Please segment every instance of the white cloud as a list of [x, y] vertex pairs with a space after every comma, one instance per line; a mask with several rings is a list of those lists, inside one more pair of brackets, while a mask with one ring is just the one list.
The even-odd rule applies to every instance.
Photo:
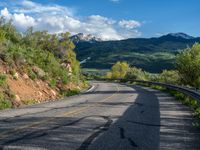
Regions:
[[82, 23], [78, 20], [68, 16], [54, 15], [49, 16], [43, 15], [37, 19], [37, 25], [33, 28], [36, 30], [45, 30], [45, 28], [51, 33], [56, 33], [69, 32], [73, 34], [74, 34], [78, 33], [75, 31], [79, 30], [80, 27], [81, 29], [81, 25]]
[[16, 26], [17, 28], [23, 31], [27, 29], [28, 28], [33, 26], [33, 28], [36, 24], [35, 19], [33, 17], [29, 16], [27, 16], [21, 13], [22, 14], [13, 14], [12, 18], [13, 22]]
[[112, 19], [110, 19], [100, 16], [90, 16], [81, 20], [76, 19], [72, 17], [66, 16], [56, 15], [58, 16], [52, 15], [54, 16], [43, 16], [38, 19], [37, 20], [37, 24], [34, 28], [36, 29], [34, 30], [43, 30], [45, 26], [46, 27], [50, 33], [59, 33], [68, 31], [69, 32], [72, 34], [83, 33], [87, 34], [91, 34], [104, 40], [118, 40], [123, 38], [115, 29], [113, 26], [114, 22]]
[[123, 28], [131, 29], [136, 28], [141, 26], [141, 23], [137, 21], [133, 20], [123, 20], [119, 21], [119, 26]]
[[11, 19], [11, 15], [8, 10], [9, 9], [5, 8], [3, 9], [2, 9], [0, 13], [1, 15], [2, 16], [6, 18], [7, 19]]
[[7, 8], [3, 8], [5, 9], [1, 10], [0, 15], [4, 17], [7, 20], [12, 20], [14, 25], [16, 26], [16, 28], [22, 31], [24, 31], [28, 28], [34, 26], [35, 26], [36, 23], [34, 18], [30, 16], [27, 16], [22, 13], [18, 14], [14, 13], [15, 14], [10, 14], [10, 13]]
[[116, 21], [115, 21], [112, 19], [111, 19], [97, 15], [92, 15], [87, 18], [83, 24], [82, 29], [83, 29], [85, 33], [92, 34], [104, 40], [118, 40], [123, 38], [116, 30], [114, 26]]
[[105, 24], [111, 25], [115, 23], [115, 22], [117, 22], [112, 19], [107, 18], [99, 15], [92, 15], [88, 17], [87, 20], [90, 24], [91, 23], [98, 24], [98, 23], [102, 25]]
[[42, 30], [48, 30], [49, 33], [56, 33], [69, 32], [73, 35], [78, 33], [91, 34], [104, 40], [118, 40], [127, 38], [136, 37], [140, 36], [141, 34], [137, 29], [141, 25], [138, 21], [132, 20], [124, 20], [118, 21], [102, 16], [98, 15], [94, 15], [83, 17], [77, 17], [71, 12], [67, 10], [71, 10], [66, 7], [64, 7], [57, 5], [44, 5], [30, 1], [24, 0], [18, 3], [14, 6], [8, 8], [5, 8], [0, 11], [0, 15], [5, 17], [8, 20], [12, 19], [14, 24], [18, 30], [24, 32], [27, 28], [32, 26], [35, 31]]
[[71, 8], [65, 7], [58, 5], [43, 5], [39, 3], [37, 3], [27, 0], [23, 0], [17, 3], [18, 6], [16, 7], [14, 7], [13, 11], [17, 13], [48, 13], [52, 14], [50, 13], [57, 14], [65, 14], [71, 16], [72, 16], [74, 12], [72, 11], [75, 11]]

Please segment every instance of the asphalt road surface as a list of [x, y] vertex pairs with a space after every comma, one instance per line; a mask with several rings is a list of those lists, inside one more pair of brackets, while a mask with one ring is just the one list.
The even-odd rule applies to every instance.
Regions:
[[159, 149], [182, 150], [200, 150], [200, 129], [191, 125], [197, 120], [192, 117], [192, 113], [190, 109], [175, 100], [168, 94], [155, 90], [138, 86], [129, 86], [115, 83], [97, 82], [93, 82], [94, 88], [86, 93], [61, 100], [47, 103], [10, 110], [0, 111], [0, 149], [22, 150], [43, 150], [47, 149], [52, 150], [155, 150]]

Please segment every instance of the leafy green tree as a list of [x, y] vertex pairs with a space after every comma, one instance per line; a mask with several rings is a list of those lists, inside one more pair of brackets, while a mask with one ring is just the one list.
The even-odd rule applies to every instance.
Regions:
[[147, 80], [148, 76], [148, 74], [141, 69], [139, 68], [133, 67], [129, 69], [125, 77], [126, 79], [137, 80]]
[[114, 64], [111, 70], [112, 76], [112, 78], [116, 79], [119, 78], [124, 78], [129, 69], [129, 64], [126, 62], [116, 62], [118, 63]]
[[112, 79], [112, 72], [110, 71], [106, 73], [106, 78], [108, 79]]
[[180, 82], [180, 78], [178, 72], [175, 70], [164, 70], [160, 75], [159, 73], [158, 80], [160, 82], [172, 84], [179, 84]]
[[196, 88], [200, 88], [200, 44], [196, 43], [190, 48], [185, 49], [184, 51], [177, 56], [176, 61], [176, 66], [179, 74], [181, 78], [182, 83], [188, 85], [192, 86]]
[[76, 57], [76, 53], [72, 50], [67, 50], [66, 55], [66, 59], [69, 63], [70, 61], [72, 72], [73, 76], [74, 74], [73, 79], [74, 81], [78, 82], [80, 77], [81, 77], [80, 68], [80, 64], [77, 60]]
[[6, 22], [5, 20], [4, 24], [3, 22], [1, 27], [5, 32], [6, 34], [5, 35], [6, 39], [14, 43], [19, 43], [20, 42], [22, 38], [22, 34], [21, 34], [18, 32], [17, 32], [16, 28], [12, 25], [12, 21]]

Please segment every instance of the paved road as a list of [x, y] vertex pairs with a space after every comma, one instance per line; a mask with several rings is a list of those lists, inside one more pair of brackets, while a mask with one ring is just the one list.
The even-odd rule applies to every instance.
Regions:
[[31, 149], [42, 150], [46, 149], [55, 150], [136, 150], [152, 150], [163, 149], [200, 150], [200, 130], [192, 126], [192, 122], [195, 121], [190, 110], [189, 109], [173, 99], [170, 95], [154, 90], [137, 86], [129, 86], [113, 83], [95, 82], [92, 84], [96, 87], [91, 91], [87, 93], [58, 101], [26, 107], [18, 109], [2, 111], [0, 113], [0, 149], [10, 149], [17, 150], [22, 149], [27, 150]]

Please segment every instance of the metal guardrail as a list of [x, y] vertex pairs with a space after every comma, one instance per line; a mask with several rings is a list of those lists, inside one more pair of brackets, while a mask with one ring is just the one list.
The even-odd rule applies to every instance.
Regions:
[[[164, 87], [170, 89], [178, 91], [187, 95], [195, 99], [199, 102], [200, 102], [200, 93], [197, 91], [193, 89], [181, 86], [174, 85], [165, 83], [157, 82], [148, 81], [136, 80], [120, 79], [113, 79], [112, 81], [116, 80], [115, 81], [127, 82], [129, 81], [139, 83], [143, 83], [151, 85], [156, 85]], [[111, 81], [110, 79], [109, 81]]]
[[187, 95], [199, 101], [200, 103], [200, 93], [199, 93], [196, 91], [192, 89], [186, 87], [180, 86], [169, 84], [157, 82], [145, 81], [133, 81], [135, 82], [142, 83], [146, 83], [148, 84], [161, 86], [166, 88], [178, 91]]

